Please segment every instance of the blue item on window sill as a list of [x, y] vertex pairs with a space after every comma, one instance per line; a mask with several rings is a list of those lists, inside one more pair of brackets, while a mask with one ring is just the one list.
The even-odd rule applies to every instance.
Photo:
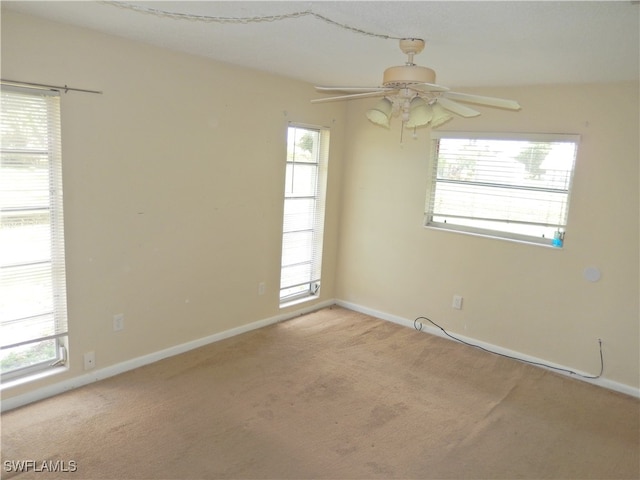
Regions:
[[563, 232], [554, 232], [554, 237], [552, 241], [552, 246], [560, 248], [563, 246], [563, 239], [564, 235]]

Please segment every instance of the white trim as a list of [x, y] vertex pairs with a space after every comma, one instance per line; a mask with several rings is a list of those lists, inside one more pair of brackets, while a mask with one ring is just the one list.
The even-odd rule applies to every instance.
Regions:
[[546, 142], [574, 142], [579, 145], [581, 139], [581, 134], [545, 133], [509, 132], [477, 132], [449, 131], [435, 130], [431, 132], [431, 140], [446, 138], [463, 139], [494, 140], [516, 140]]
[[[305, 308], [294, 310], [234, 328], [138, 357], [66, 380], [19, 395], [2, 400], [0, 407], [1, 412], [10, 410], [111, 377], [197, 348], [244, 333], [283, 321], [303, 314], [312, 312], [336, 304], [332, 299], [310, 305]], [[1, 386], [5, 389], [11, 386], [5, 383]]]
[[[588, 373], [579, 371], [573, 368], [558, 364], [542, 359], [511, 350], [461, 335], [455, 334], [461, 340], [474, 344], [500, 354], [518, 358], [530, 362], [543, 363], [551, 367], [560, 368], [566, 370], [571, 370], [579, 374], [589, 375]], [[589, 379], [550, 368], [538, 366], [562, 375], [635, 397], [640, 399], [640, 389], [632, 386], [604, 378], [593, 379]], [[414, 321], [349, 302], [341, 300], [335, 300], [336, 305], [355, 311], [414, 329]], [[447, 340], [454, 341], [437, 328], [424, 323], [422, 332], [438, 336]]]

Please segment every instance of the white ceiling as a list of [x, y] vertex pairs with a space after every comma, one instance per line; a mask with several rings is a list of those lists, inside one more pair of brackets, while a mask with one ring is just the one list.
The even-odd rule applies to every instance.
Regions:
[[[383, 69], [406, 61], [395, 39], [385, 39], [380, 36], [424, 38], [428, 45], [415, 59], [415, 63], [436, 69], [438, 84], [459, 87], [601, 82], [639, 80], [640, 22], [639, 1], [620, 1], [470, 1], [345, 1], [341, 2], [259, 1], [178, 1], [130, 2], [126, 5], [191, 16], [218, 17], [259, 17], [307, 12], [316, 14], [265, 22], [225, 23], [172, 17], [119, 7], [110, 2], [69, 1], [1, 1], [3, 8], [43, 17], [222, 61], [288, 76], [321, 85], [372, 86], [381, 84]], [[358, 29], [381, 36], [364, 35], [351, 29]], [[342, 25], [342, 27], [321, 19], [318, 14]]]

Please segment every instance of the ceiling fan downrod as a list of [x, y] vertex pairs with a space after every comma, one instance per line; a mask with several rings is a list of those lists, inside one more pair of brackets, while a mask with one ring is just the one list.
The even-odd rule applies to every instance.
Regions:
[[425, 41], [421, 39], [411, 38], [404, 38], [399, 41], [401, 51], [408, 56], [408, 60], [406, 64], [411, 66], [415, 65], [413, 62], [413, 58], [415, 54], [421, 53], [425, 46]]

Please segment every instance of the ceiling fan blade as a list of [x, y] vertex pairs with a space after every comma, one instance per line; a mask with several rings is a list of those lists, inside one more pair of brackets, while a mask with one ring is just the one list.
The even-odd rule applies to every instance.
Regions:
[[418, 83], [414, 84], [408, 84], [407, 87], [416, 91], [425, 93], [438, 92], [448, 92], [449, 88], [444, 86], [428, 83]]
[[349, 100], [353, 99], [370, 97], [383, 96], [387, 93], [387, 90], [384, 91], [374, 92], [358, 93], [333, 97], [322, 98], [316, 99], [311, 100], [311, 103], [318, 103], [334, 101]]
[[435, 101], [439, 104], [444, 108], [460, 116], [465, 117], [474, 117], [480, 115], [480, 112], [458, 103], [445, 97], [441, 96]]
[[450, 99], [468, 103], [472, 103], [480, 105], [502, 108], [513, 110], [520, 110], [521, 108], [517, 101], [492, 97], [483, 96], [453, 92], [447, 92], [443, 95]]
[[319, 86], [315, 86], [315, 90], [323, 92], [358, 92], [368, 92], [389, 91], [395, 89], [388, 87], [335, 87]]

